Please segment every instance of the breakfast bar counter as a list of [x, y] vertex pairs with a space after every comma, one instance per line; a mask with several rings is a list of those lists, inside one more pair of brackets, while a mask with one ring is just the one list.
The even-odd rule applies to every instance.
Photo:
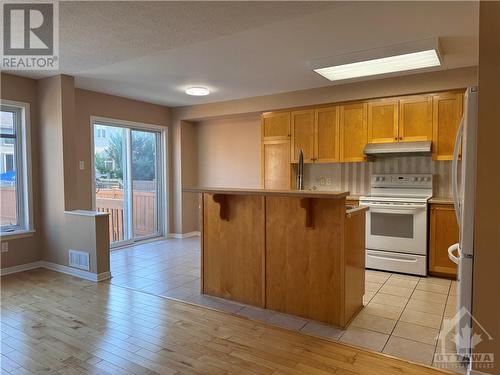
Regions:
[[199, 193], [201, 201], [202, 261], [202, 293], [295, 315], [318, 321], [345, 327], [361, 308], [364, 293], [365, 243], [365, 207], [346, 212], [345, 199], [350, 192], [212, 188], [185, 188], [184, 193]]

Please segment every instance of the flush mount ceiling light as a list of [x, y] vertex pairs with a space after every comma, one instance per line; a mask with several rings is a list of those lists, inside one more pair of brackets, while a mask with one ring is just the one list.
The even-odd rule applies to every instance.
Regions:
[[441, 66], [442, 62], [438, 39], [427, 39], [421, 41], [390, 46], [348, 54], [320, 60], [311, 64], [314, 71], [332, 81], [338, 81], [370, 76], [375, 76], [407, 71], [416, 70]]
[[205, 96], [210, 94], [210, 90], [204, 87], [190, 87], [185, 90], [186, 95], [187, 94], [193, 96]]

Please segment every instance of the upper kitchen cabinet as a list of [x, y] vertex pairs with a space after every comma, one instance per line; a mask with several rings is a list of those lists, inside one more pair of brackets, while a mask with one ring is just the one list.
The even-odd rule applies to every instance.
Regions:
[[428, 141], [432, 140], [433, 118], [433, 114], [432, 109], [433, 99], [432, 95], [420, 95], [399, 99], [399, 130], [398, 141]]
[[313, 109], [307, 110], [291, 111], [291, 131], [292, 141], [291, 150], [291, 157], [292, 163], [297, 163], [299, 151], [302, 149], [304, 154], [304, 162], [313, 162], [314, 158], [315, 118]]
[[398, 121], [399, 117], [398, 110], [398, 100], [394, 99], [381, 99], [383, 100], [370, 101], [368, 104], [368, 143], [385, 143], [398, 141], [399, 137], [398, 130]]
[[339, 107], [335, 106], [330, 106], [332, 107], [319, 108], [315, 110], [315, 145], [314, 162], [338, 162], [340, 159], [340, 128], [339, 124], [340, 112]]
[[270, 112], [262, 114], [262, 139], [265, 140], [290, 139], [290, 112]]
[[365, 161], [365, 157], [363, 151], [368, 139], [368, 125], [367, 121], [368, 107], [368, 103], [355, 103], [357, 104], [344, 105], [340, 107], [340, 160], [346, 162], [356, 162]]
[[451, 160], [453, 157], [453, 153], [456, 133], [458, 129], [461, 120], [463, 109], [463, 92], [448, 92], [436, 94], [433, 98], [433, 140], [432, 151], [434, 160]]

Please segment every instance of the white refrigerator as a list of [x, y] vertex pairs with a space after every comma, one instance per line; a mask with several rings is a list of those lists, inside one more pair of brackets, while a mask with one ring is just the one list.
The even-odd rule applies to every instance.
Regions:
[[[472, 328], [472, 300], [474, 237], [475, 200], [476, 170], [476, 144], [478, 93], [477, 87], [471, 87], [466, 90], [464, 105], [464, 114], [456, 137], [452, 167], [452, 180], [453, 198], [460, 234], [459, 243], [451, 246], [448, 250], [449, 258], [458, 265], [457, 313], [459, 318], [456, 336], [457, 353], [463, 357], [470, 358], [471, 346], [471, 336], [463, 333], [469, 332], [466, 327]], [[459, 161], [460, 149], [462, 156]]]

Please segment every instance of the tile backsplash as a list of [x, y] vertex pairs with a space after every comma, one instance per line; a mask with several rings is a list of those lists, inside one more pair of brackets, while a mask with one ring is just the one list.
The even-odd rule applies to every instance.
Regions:
[[351, 195], [362, 195], [369, 194], [370, 188], [370, 177], [372, 174], [391, 173], [432, 173], [434, 177], [434, 196], [439, 197], [451, 197], [452, 193], [451, 188], [451, 161], [433, 161], [431, 156], [407, 156], [403, 157], [395, 157], [381, 158], [365, 163], [342, 163], [320, 164], [306, 164], [304, 170], [304, 180], [305, 188], [311, 188], [319, 190], [349, 190]]

